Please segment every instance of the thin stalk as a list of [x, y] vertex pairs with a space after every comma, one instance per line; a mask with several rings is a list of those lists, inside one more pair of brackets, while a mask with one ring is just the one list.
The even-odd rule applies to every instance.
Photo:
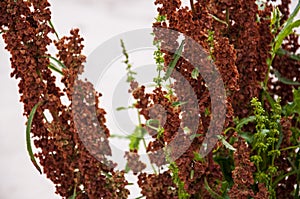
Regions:
[[276, 185], [282, 180], [287, 177], [291, 175], [298, 174], [296, 173], [300, 172], [299, 170], [295, 170], [291, 171], [287, 173], [284, 175], [280, 176], [274, 181], [272, 185], [273, 187], [274, 189]]
[[300, 146], [292, 146], [288, 147], [285, 148], [279, 150], [282, 151], [293, 149], [296, 149], [300, 147]]
[[210, 194], [213, 198], [219, 199], [223, 199], [223, 197], [221, 196], [213, 190], [212, 190], [207, 181], [206, 177], [204, 177], [204, 185], [206, 189]]
[[209, 14], [213, 19], [225, 25], [227, 26], [225, 27], [228, 27], [228, 23], [225, 21], [211, 14]]
[[[297, 172], [297, 183], [295, 192], [294, 196], [295, 198], [299, 198], [299, 194], [300, 184], [300, 172]], [[298, 169], [300, 169], [300, 160], [298, 164]]]
[[195, 16], [196, 14], [194, 6], [194, 4], [193, 0], [190, 0], [190, 4], [193, 15]]
[[[155, 174], [157, 175], [157, 172], [154, 166], [151, 162], [151, 160], [149, 155], [147, 152], [147, 155], [149, 159], [150, 164]], [[138, 116], [138, 120], [139, 126], [142, 126], [141, 117], [138, 109], [137, 108]], [[145, 140], [143, 136], [142, 139], [145, 150], [147, 150], [147, 145]]]

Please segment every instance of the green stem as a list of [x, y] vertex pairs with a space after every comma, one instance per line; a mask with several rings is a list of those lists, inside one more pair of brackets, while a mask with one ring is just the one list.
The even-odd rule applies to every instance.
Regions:
[[211, 189], [207, 181], [206, 177], [204, 177], [204, 184], [206, 189], [210, 194], [213, 198], [218, 199], [223, 199], [223, 197], [221, 196], [213, 190]]
[[264, 89], [266, 93], [268, 89], [267, 86], [269, 78], [269, 75], [271, 71], [271, 66], [273, 61], [275, 57], [275, 51], [274, 53], [272, 49], [271, 58], [267, 65], [268, 69], [266, 75], [263, 85], [263, 89]]
[[232, 127], [227, 128], [224, 132], [224, 134], [225, 136], [227, 132], [231, 130], [236, 131], [237, 131], [236, 128]]
[[282, 151], [293, 149], [296, 149], [300, 147], [300, 146], [292, 146], [288, 147], [285, 148], [279, 150]]
[[[300, 183], [300, 172], [297, 172], [297, 183], [294, 197], [298, 199], [299, 199], [299, 195]], [[300, 171], [300, 160], [298, 163], [298, 171]]]
[[225, 27], [228, 27], [228, 23], [226, 21], [222, 20], [219, 18], [211, 14], [209, 14], [213, 19], [225, 25], [227, 26]]
[[284, 175], [277, 177], [277, 180], [276, 178], [272, 185], [272, 186], [274, 189], [276, 185], [277, 186], [278, 183], [282, 180], [291, 175], [298, 174], [296, 173], [300, 172], [300, 170], [295, 170], [291, 171], [287, 173]]
[[[155, 174], [157, 174], [157, 172], [154, 166], [151, 162], [151, 160], [149, 154], [147, 153], [148, 158], [151, 166]], [[137, 108], [138, 116], [138, 121], [140, 128], [142, 126], [141, 117], [141, 116], [138, 109]], [[143, 136], [142, 139], [144, 146], [145, 150], [147, 150], [147, 144]]]

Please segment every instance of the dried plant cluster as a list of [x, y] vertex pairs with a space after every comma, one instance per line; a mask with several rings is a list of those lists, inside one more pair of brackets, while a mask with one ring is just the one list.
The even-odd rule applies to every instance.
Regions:
[[[110, 131], [105, 124], [105, 111], [99, 106], [101, 94], [96, 91], [91, 83], [87, 81], [75, 80], [83, 71], [86, 57], [82, 55], [83, 41], [77, 29], [71, 31], [71, 36], [59, 38], [55, 41], [50, 40], [49, 35], [56, 33], [51, 22], [50, 4], [45, 0], [34, 1], [8, 0], [0, 0], [0, 29], [8, 51], [11, 55], [12, 76], [19, 80], [20, 101], [24, 103], [24, 114], [28, 119], [28, 149], [33, 165], [56, 185], [56, 193], [63, 198], [128, 198], [130, 185], [123, 175], [131, 170], [137, 176], [142, 198], [225, 198], [241, 199], [246, 198], [300, 198], [300, 157], [299, 153], [300, 137], [300, 57], [296, 54], [299, 47], [298, 36], [292, 30], [300, 24], [289, 11], [290, 0], [283, 0], [276, 8], [269, 1], [260, 8], [254, 0], [208, 0], [190, 1], [190, 7], [183, 7], [180, 0], [155, 0], [159, 15], [153, 25], [154, 43], [159, 49], [154, 53], [159, 73], [163, 69], [167, 74], [173, 64], [176, 72], [169, 75], [174, 81], [166, 90], [161, 84], [165, 79], [159, 76], [155, 79], [156, 87], [148, 94], [144, 86], [135, 81], [124, 43], [122, 42], [123, 52], [125, 56], [131, 93], [136, 102], [133, 106], [147, 122], [140, 122], [131, 136], [129, 150], [123, 155], [127, 162], [126, 170], [117, 170], [115, 163], [106, 158], [112, 154], [109, 144]], [[211, 113], [222, 109], [221, 105], [212, 106], [210, 93], [219, 91], [209, 88], [203, 74], [209, 74], [212, 69], [212, 62], [217, 68], [221, 77], [212, 77], [211, 81], [224, 83], [226, 94], [226, 116], [224, 124], [215, 124], [215, 129], [221, 125], [222, 132], [207, 133], [212, 118], [222, 117]], [[139, 145], [146, 133], [152, 136], [152, 140], [145, 144], [154, 172], [150, 174], [143, 171], [147, 166], [139, 160]], [[210, 143], [217, 143], [204, 158], [198, 153], [206, 137]], [[209, 58], [203, 61], [195, 51], [192, 40], [203, 47]], [[64, 89], [60, 89], [55, 83], [56, 79], [51, 69], [61, 73]], [[47, 45], [55, 43], [58, 53], [55, 58], [47, 52]], [[30, 135], [39, 151], [33, 156], [30, 144]], [[178, 42], [179, 34], [173, 34], [171, 29], [186, 36], [184, 44]], [[61, 100], [62, 95], [68, 97], [71, 105], [64, 105]], [[51, 121], [44, 115], [48, 110], [52, 117]], [[199, 72], [192, 63], [198, 63], [201, 68]], [[198, 101], [192, 101], [194, 93]], [[169, 34], [160, 30], [170, 30]], [[190, 60], [183, 59], [186, 55]], [[295, 13], [300, 6], [298, 3]]]

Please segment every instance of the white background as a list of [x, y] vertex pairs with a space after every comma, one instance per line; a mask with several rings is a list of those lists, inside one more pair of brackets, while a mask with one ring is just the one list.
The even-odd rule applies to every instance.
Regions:
[[[43, 175], [39, 175], [29, 159], [26, 149], [25, 138], [25, 119], [22, 115], [23, 111], [22, 105], [19, 101], [18, 87], [17, 86], [18, 81], [10, 78], [11, 71], [9, 60], [9, 55], [4, 49], [4, 44], [2, 38], [0, 40], [0, 88], [1, 92], [0, 103], [0, 191], [0, 199], [51, 199], [60, 198], [54, 192], [54, 187], [50, 181]], [[154, 18], [157, 14], [153, 1], [147, 0], [63, 0], [56, 1], [51, 0], [52, 21], [56, 29], [60, 36], [69, 35], [70, 29], [78, 27], [85, 40], [85, 45], [84, 54], [88, 55], [94, 49], [103, 42], [120, 33], [140, 28], [150, 28]], [[294, 5], [298, 2], [296, 0], [292, 0]]]

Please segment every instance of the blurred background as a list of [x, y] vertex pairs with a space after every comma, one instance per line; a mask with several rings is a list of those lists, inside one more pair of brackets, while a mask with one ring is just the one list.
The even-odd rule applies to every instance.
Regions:
[[[0, 88], [1, 92], [0, 105], [0, 199], [56, 199], [61, 198], [54, 194], [55, 190], [51, 182], [43, 175], [39, 174], [32, 164], [26, 151], [25, 134], [25, 119], [22, 114], [23, 112], [23, 106], [19, 101], [18, 87], [17, 86], [18, 81], [10, 78], [11, 71], [9, 60], [9, 55], [4, 49], [5, 46], [1, 36], [0, 41]], [[141, 28], [149, 28], [157, 15], [153, 0], [64, 0], [56, 1], [50, 0], [52, 15], [52, 21], [57, 31], [60, 36], [69, 35], [69, 31], [73, 28], [80, 28], [80, 33], [84, 38], [84, 54], [88, 56], [93, 50], [103, 42], [120, 33]], [[292, 5], [291, 9], [296, 5], [297, 0], [292, 0]], [[183, 1], [187, 4], [188, 0]]]

